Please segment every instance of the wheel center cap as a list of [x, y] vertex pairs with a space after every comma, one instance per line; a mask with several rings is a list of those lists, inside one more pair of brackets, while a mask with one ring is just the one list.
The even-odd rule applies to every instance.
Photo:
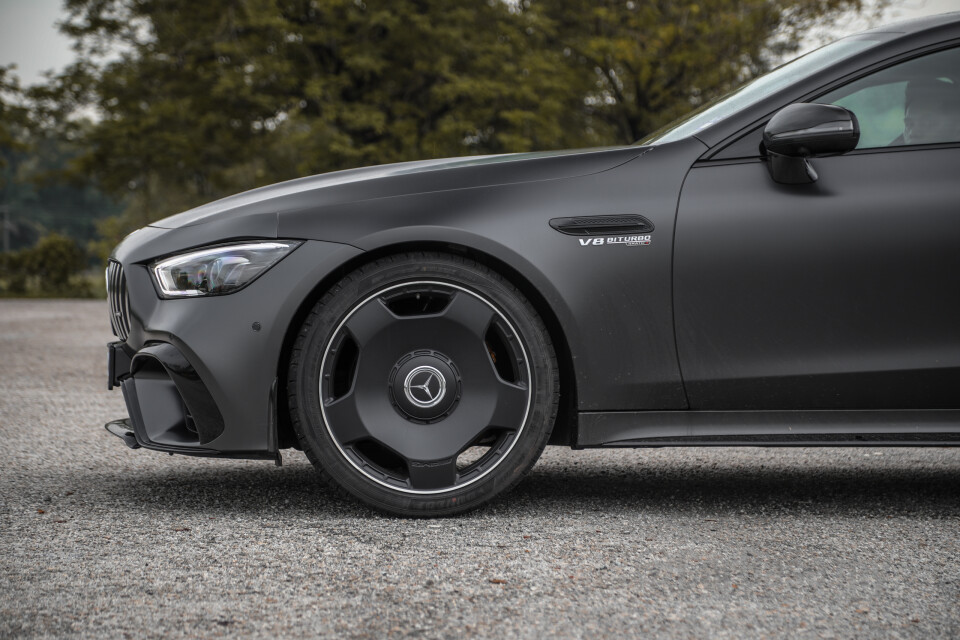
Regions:
[[399, 360], [390, 373], [388, 383], [390, 400], [395, 409], [408, 420], [421, 423], [431, 423], [444, 419], [454, 410], [460, 398], [461, 392], [460, 375], [452, 360], [438, 352], [430, 350], [419, 350], [407, 354]]
[[446, 391], [446, 380], [441, 372], [435, 367], [428, 365], [422, 365], [416, 367], [409, 372], [404, 380], [403, 387], [406, 398], [414, 405], [421, 408], [431, 408], [436, 406], [442, 401]]

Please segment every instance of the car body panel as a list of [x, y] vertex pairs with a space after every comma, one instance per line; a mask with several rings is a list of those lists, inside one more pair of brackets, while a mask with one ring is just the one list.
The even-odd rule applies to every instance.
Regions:
[[111, 258], [125, 265], [129, 263], [145, 263], [170, 255], [184, 252], [193, 248], [225, 243], [235, 240], [254, 238], [277, 239], [278, 220], [277, 213], [266, 206], [259, 212], [233, 217], [224, 217], [212, 219], [200, 225], [170, 229], [151, 226], [144, 227], [127, 236], [112, 252]]
[[[560, 322], [576, 366], [578, 409], [590, 410], [684, 409], [686, 405], [673, 339], [670, 281], [673, 227], [680, 184], [687, 168], [705, 149], [697, 140], [688, 140], [658, 149], [655, 158], [644, 148], [617, 149], [615, 167], [570, 179], [516, 180], [512, 184], [448, 189], [276, 213], [247, 211], [235, 216], [228, 213], [201, 223], [166, 229], [151, 226], [122, 242], [112, 257], [124, 264], [128, 278], [133, 329], [128, 342], [135, 351], [152, 340], [168, 341], [181, 349], [207, 383], [218, 405], [239, 397], [245, 398], [238, 411], [224, 410], [225, 432], [210, 448], [249, 451], [256, 439], [236, 434], [256, 429], [263, 439], [270, 384], [281, 372], [276, 371], [283, 334], [290, 330], [297, 304], [305, 300], [313, 287], [358, 253], [387, 247], [431, 242], [466, 248], [510, 265], [542, 295]], [[146, 265], [161, 256], [186, 248], [250, 237], [325, 238], [321, 243], [308, 242], [246, 288], [232, 295], [186, 300], [159, 300], [153, 288]], [[655, 223], [650, 246], [583, 246], [578, 238], [562, 234], [548, 225], [553, 217], [640, 213]], [[310, 257], [316, 243], [337, 259]], [[255, 319], [264, 326], [262, 335], [254, 335], [250, 327]], [[256, 362], [262, 363], [256, 376], [249, 373]], [[257, 206], [272, 208], [277, 204], [267, 200]], [[587, 375], [602, 368], [609, 376]], [[197, 327], [196, 317], [210, 319]], [[597, 287], [598, 278], [612, 287]], [[262, 343], [266, 350], [248, 351]], [[298, 287], [289, 286], [294, 273]], [[277, 355], [265, 356], [275, 345]]]
[[960, 409], [960, 219], [956, 203], [960, 202], [960, 148], [923, 149], [891, 148], [811, 160], [821, 178], [809, 185], [776, 185], [761, 161], [697, 167], [690, 172], [682, 194], [676, 238], [675, 299], [680, 359], [692, 409]]
[[[225, 430], [201, 451], [243, 455], [276, 449], [277, 393], [282, 394], [284, 350], [307, 310], [330, 284], [369, 257], [414, 249], [448, 250], [501, 268], [555, 320], [569, 355], [580, 428], [570, 441], [577, 446], [658, 446], [665, 434], [654, 422], [674, 428], [674, 443], [702, 443], [715, 427], [730, 437], [735, 423], [790, 443], [788, 420], [812, 425], [807, 442], [832, 443], [845, 422], [855, 431], [874, 420], [885, 438], [912, 420], [946, 433], [955, 422], [960, 378], [960, 269], [957, 172], [960, 144], [937, 149], [861, 152], [813, 160], [821, 179], [812, 185], [783, 186], [773, 182], [757, 152], [755, 135], [774, 112], [792, 102], [806, 100], [906, 56], [960, 42], [959, 14], [936, 21], [913, 22], [871, 35], [884, 43], [836, 64], [682, 140], [667, 144], [424, 161], [351, 170], [296, 180], [240, 194], [164, 219], [127, 237], [111, 256], [125, 269], [131, 324], [122, 363], [149, 344], [171, 343], [193, 367], [223, 415]], [[147, 268], [155, 259], [234, 240], [297, 239], [304, 243], [249, 285], [229, 295], [170, 300], [159, 298]], [[644, 242], [565, 235], [549, 225], [553, 218], [642, 215], [655, 227]], [[912, 411], [942, 410], [924, 420]]]
[[580, 415], [581, 428], [575, 445], [579, 448], [691, 446], [920, 446], [960, 446], [960, 410], [783, 410], [689, 411], [607, 412], [585, 412]]
[[601, 172], [636, 157], [643, 151], [630, 145], [603, 148], [443, 159], [399, 163], [334, 172], [293, 180], [231, 196], [155, 222], [152, 226], [164, 228], [182, 228], [228, 217], [235, 218], [261, 214], [266, 211], [281, 212], [314, 208], [367, 200], [458, 189], [529, 182], [558, 180]]

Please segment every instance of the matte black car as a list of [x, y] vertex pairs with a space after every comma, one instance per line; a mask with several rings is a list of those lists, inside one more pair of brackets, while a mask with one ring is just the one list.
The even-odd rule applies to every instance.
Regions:
[[301, 448], [330, 482], [377, 509], [400, 515], [441, 515], [470, 510], [518, 483], [548, 443], [578, 448], [695, 445], [955, 445], [960, 443], [960, 13], [902, 23], [845, 38], [779, 68], [632, 146], [413, 162], [308, 177], [244, 193], [161, 220], [132, 234], [117, 247], [107, 269], [112, 328], [120, 340], [109, 345], [109, 384], [121, 387], [131, 417], [106, 426], [130, 446], [189, 455], [279, 459], [282, 448]]

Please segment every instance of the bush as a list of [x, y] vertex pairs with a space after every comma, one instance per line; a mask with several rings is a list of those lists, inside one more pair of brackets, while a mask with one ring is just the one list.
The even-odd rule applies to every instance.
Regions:
[[79, 297], [90, 297], [94, 294], [89, 280], [80, 275], [86, 265], [86, 255], [75, 241], [58, 234], [51, 234], [41, 239], [34, 247], [2, 255], [0, 262], [0, 279], [4, 284], [3, 291], [6, 295], [19, 296], [25, 295]]
[[27, 283], [24, 269], [22, 265], [23, 261], [22, 251], [16, 252], [0, 254], [0, 279], [5, 285], [3, 288], [4, 293], [12, 295], [24, 295], [27, 291]]
[[26, 266], [30, 275], [36, 276], [38, 280], [38, 289], [43, 293], [58, 293], [67, 291], [71, 275], [83, 270], [85, 266], [85, 257], [83, 252], [73, 240], [57, 234], [52, 234], [43, 238], [31, 249], [27, 250]]

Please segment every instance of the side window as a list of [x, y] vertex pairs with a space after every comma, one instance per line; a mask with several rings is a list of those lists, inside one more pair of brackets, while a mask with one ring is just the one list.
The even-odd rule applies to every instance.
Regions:
[[817, 102], [827, 102], [847, 108], [856, 115], [860, 125], [860, 138], [857, 149], [891, 146], [904, 134], [904, 114], [906, 81], [901, 81], [874, 86], [869, 86], [838, 99], [832, 99], [828, 96]]
[[820, 97], [815, 102], [834, 104], [847, 108], [856, 115], [860, 124], [861, 136], [857, 149], [892, 147], [907, 145], [960, 142], [960, 49], [956, 48], [919, 57], [879, 71]]

